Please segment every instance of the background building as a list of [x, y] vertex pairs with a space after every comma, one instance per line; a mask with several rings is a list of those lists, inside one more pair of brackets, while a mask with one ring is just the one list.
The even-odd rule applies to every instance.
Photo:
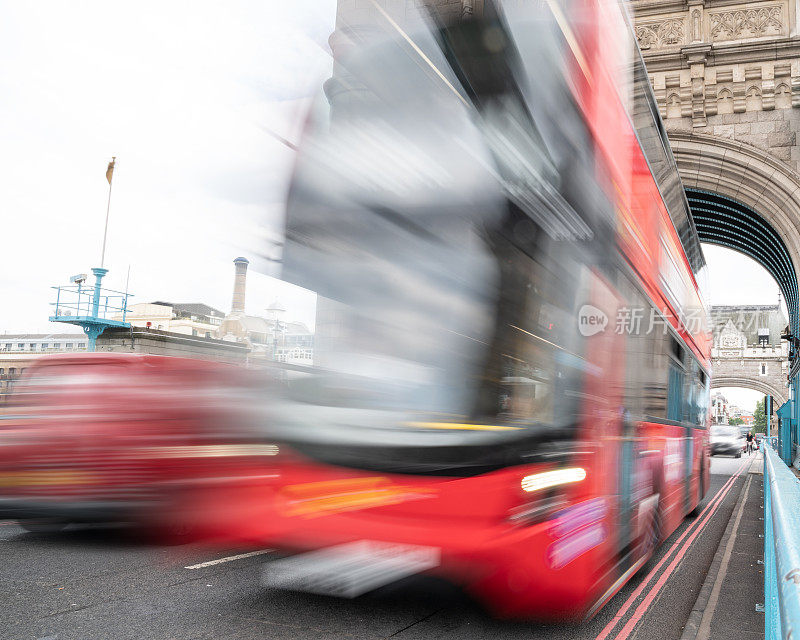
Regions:
[[85, 334], [67, 333], [35, 334], [6, 334], [0, 335], [0, 408], [4, 405], [16, 382], [27, 367], [41, 357], [50, 353], [71, 352], [85, 352], [88, 347], [88, 339]]
[[203, 336], [195, 336], [150, 328], [130, 327], [129, 329], [115, 328], [107, 329], [97, 338], [96, 352], [111, 352], [142, 353], [217, 361], [223, 363], [244, 365], [247, 361], [248, 349], [246, 345], [228, 342]]
[[712, 364], [713, 373], [712, 388], [735, 387], [751, 389], [774, 396], [776, 406], [781, 406], [788, 398], [789, 350], [788, 343], [781, 339], [782, 332], [786, 330], [788, 321], [782, 312], [780, 305], [715, 306], [711, 308], [713, 328]]
[[[206, 359], [235, 364], [266, 365], [274, 362], [296, 366], [309, 366], [313, 364], [315, 335], [304, 323], [284, 320], [285, 309], [275, 300], [266, 311], [266, 317], [245, 314], [246, 277], [249, 261], [244, 257], [234, 259], [235, 273], [231, 311], [226, 314], [204, 303], [177, 303], [162, 301], [135, 304], [128, 307], [125, 320], [131, 327], [108, 327], [97, 338], [96, 351], [140, 353]], [[44, 355], [54, 353], [87, 352], [90, 341], [85, 333], [67, 333], [33, 334], [0, 334], [0, 407], [4, 405], [16, 382], [27, 367]], [[114, 316], [114, 320], [122, 321], [121, 313]]]
[[6, 334], [0, 335], [0, 353], [42, 353], [68, 351], [85, 351], [88, 346], [88, 339], [85, 334], [69, 333], [53, 333], [51, 334]]
[[712, 395], [711, 404], [711, 408], [712, 424], [722, 424], [727, 425], [730, 417], [730, 411], [727, 399], [722, 393], [717, 392]]
[[261, 361], [274, 361], [295, 365], [312, 365], [314, 360], [314, 335], [303, 322], [285, 321], [283, 317], [286, 311], [278, 301], [274, 301], [266, 310], [266, 317], [247, 314], [245, 310], [246, 278], [249, 261], [245, 258], [239, 257], [234, 260], [235, 270], [231, 311], [224, 317], [219, 328], [219, 336], [226, 341], [244, 344], [250, 349], [248, 361], [252, 364], [257, 364]]
[[[160, 301], [149, 303], [137, 303], [129, 307], [125, 320], [133, 326], [140, 328], [149, 328], [178, 334], [211, 338], [219, 338], [219, 330], [224, 316], [222, 312], [202, 303], [176, 303]], [[121, 313], [114, 319], [122, 319]]]

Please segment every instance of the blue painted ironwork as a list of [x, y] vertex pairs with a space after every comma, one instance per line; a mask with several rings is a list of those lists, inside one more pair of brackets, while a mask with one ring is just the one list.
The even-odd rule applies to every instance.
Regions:
[[[131, 327], [126, 320], [128, 299], [132, 296], [126, 292], [102, 288], [102, 279], [109, 271], [104, 268], [92, 268], [95, 278], [93, 289], [81, 283], [67, 286], [51, 287], [57, 290], [56, 302], [50, 304], [56, 308], [48, 320], [55, 322], [64, 322], [80, 326], [89, 337], [88, 351], [95, 351], [97, 338], [109, 327]], [[111, 316], [121, 316], [121, 319], [116, 319]]]
[[[786, 443], [790, 442], [791, 434], [795, 432], [794, 419], [792, 415], [792, 401], [788, 400], [775, 412], [779, 419], [779, 423], [780, 427], [777, 431], [780, 441]], [[780, 453], [781, 457], [787, 464], [791, 464], [791, 452], [790, 447], [786, 446]]]
[[757, 261], [761, 265], [774, 277], [785, 298], [790, 318], [790, 324], [793, 334], [800, 329], [800, 313], [797, 276], [790, 254], [783, 241], [774, 229], [759, 215], [748, 206], [736, 200], [718, 194], [697, 189], [686, 189], [687, 196], [701, 242], [720, 245], [741, 252]]
[[800, 442], [800, 403], [798, 403], [797, 394], [798, 390], [800, 387], [800, 376], [796, 373], [791, 377], [790, 392], [791, 419], [790, 435], [794, 443]]
[[765, 637], [769, 639], [797, 637], [800, 630], [800, 481], [766, 442], [762, 443], [764, 459], [764, 520], [765, 524], [764, 557]]
[[766, 466], [768, 443], [763, 441], [761, 446], [764, 458], [764, 578], [765, 640], [771, 640], [780, 638], [780, 616], [778, 604], [774, 546], [773, 542], [774, 536], [772, 522], [771, 499], [770, 484]]

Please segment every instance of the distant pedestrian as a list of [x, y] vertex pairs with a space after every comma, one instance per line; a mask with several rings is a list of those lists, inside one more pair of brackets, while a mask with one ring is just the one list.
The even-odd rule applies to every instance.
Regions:
[[748, 431], [746, 438], [747, 442], [747, 452], [749, 456], [751, 454], [750, 453], [754, 451], [754, 436], [752, 432], [753, 431]]

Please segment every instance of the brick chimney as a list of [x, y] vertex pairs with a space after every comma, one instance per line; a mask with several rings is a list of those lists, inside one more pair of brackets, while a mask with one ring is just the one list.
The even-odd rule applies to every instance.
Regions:
[[234, 260], [235, 270], [234, 284], [231, 313], [244, 313], [245, 309], [246, 275], [249, 262], [245, 257], [238, 257]]

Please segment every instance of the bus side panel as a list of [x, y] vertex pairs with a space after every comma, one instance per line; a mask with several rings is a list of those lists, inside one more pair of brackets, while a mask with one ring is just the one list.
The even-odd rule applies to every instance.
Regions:
[[[623, 464], [621, 442], [624, 398], [625, 354], [625, 336], [608, 328], [586, 339], [586, 359], [589, 364], [586, 375], [585, 401], [582, 407], [582, 424], [577, 440], [586, 444], [584, 458], [574, 462], [589, 469], [589, 483], [586, 482], [584, 500], [599, 496], [620, 496], [619, 474], [614, 472]], [[615, 569], [618, 559], [619, 537], [619, 502], [608, 498], [604, 542], [580, 558], [581, 572], [588, 579], [587, 590], [604, 591], [616, 577]], [[617, 318], [617, 311], [626, 304], [620, 293], [597, 272], [591, 272], [591, 304], [604, 311], [609, 318]]]
[[653, 482], [656, 489], [660, 494], [659, 506], [660, 520], [660, 536], [662, 540], [669, 536], [681, 523], [685, 515], [684, 444], [684, 427], [644, 421], [641, 425], [640, 437], [646, 441], [645, 449], [650, 457], [654, 458], [653, 471]]

